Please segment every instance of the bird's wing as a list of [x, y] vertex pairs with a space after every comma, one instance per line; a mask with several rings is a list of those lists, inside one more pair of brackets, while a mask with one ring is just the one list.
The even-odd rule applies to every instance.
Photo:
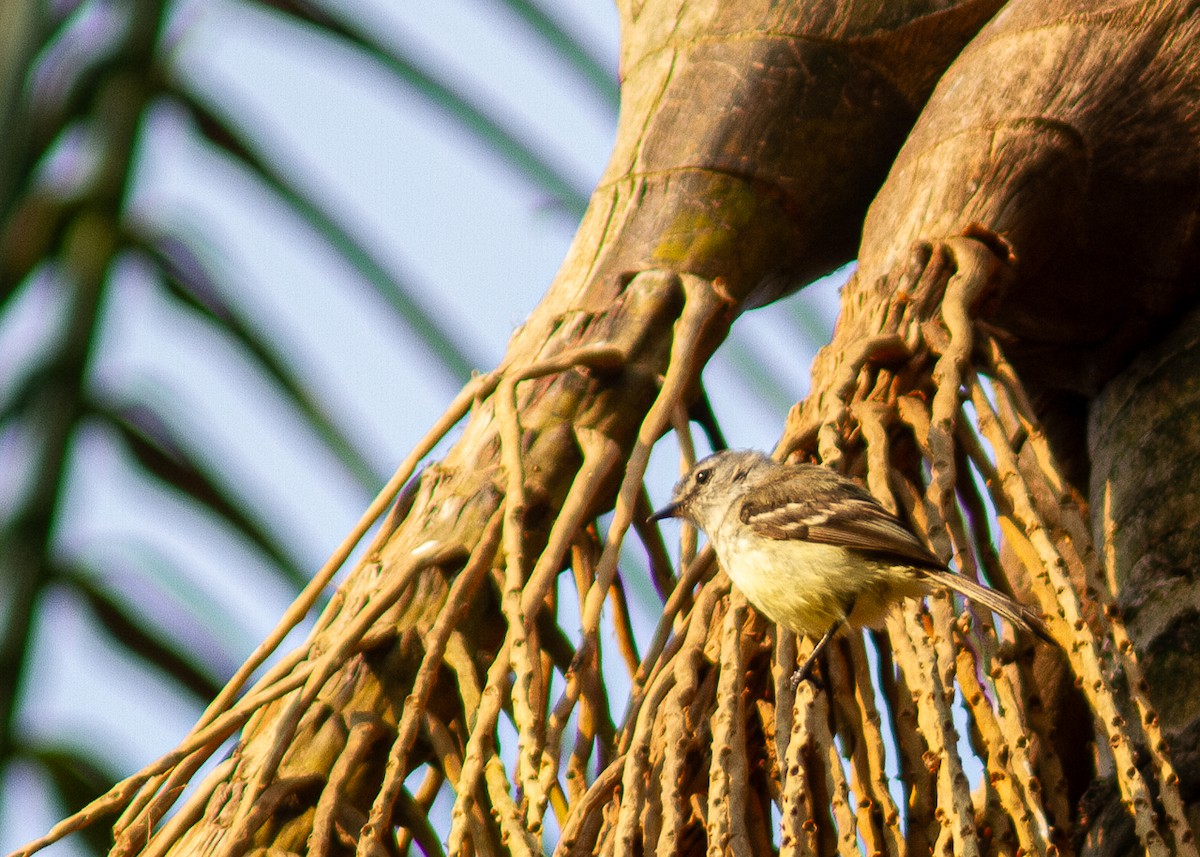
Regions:
[[[741, 520], [761, 536], [778, 540], [792, 539], [839, 546], [872, 554], [878, 558], [925, 568], [942, 569], [946, 567], [903, 523], [881, 506], [871, 494], [852, 482], [822, 468], [803, 484], [782, 477], [747, 495], [740, 510]], [[833, 500], [827, 489], [836, 482], [841, 489]]]

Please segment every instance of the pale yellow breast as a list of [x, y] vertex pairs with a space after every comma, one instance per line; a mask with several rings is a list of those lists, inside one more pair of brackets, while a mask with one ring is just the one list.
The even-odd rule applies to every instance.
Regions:
[[715, 546], [722, 566], [733, 582], [760, 611], [777, 623], [795, 632], [815, 637], [824, 634], [831, 626], [845, 618], [845, 610], [853, 603], [850, 624], [880, 626], [890, 605], [906, 596], [922, 594], [927, 589], [904, 568], [868, 561], [839, 547], [795, 540], [774, 540], [735, 531]]

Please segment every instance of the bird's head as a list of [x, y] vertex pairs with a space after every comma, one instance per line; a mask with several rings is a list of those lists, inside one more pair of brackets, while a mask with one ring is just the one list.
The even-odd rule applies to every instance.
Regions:
[[759, 452], [751, 450], [726, 450], [711, 455], [698, 462], [674, 487], [671, 502], [654, 513], [649, 520], [659, 520], [670, 517], [683, 518], [707, 532], [720, 521], [735, 498], [741, 494], [745, 483], [752, 483], [759, 472], [771, 469], [772, 460]]

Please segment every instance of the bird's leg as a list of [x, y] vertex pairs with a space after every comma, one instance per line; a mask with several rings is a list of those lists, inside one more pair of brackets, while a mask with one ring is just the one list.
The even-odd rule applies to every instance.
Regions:
[[791, 678], [791, 686], [794, 691], [801, 682], [811, 678], [811, 672], [818, 658], [839, 629], [845, 624], [855, 604], [852, 599], [844, 612], [842, 618], [834, 622], [820, 639], [805, 662], [794, 672]]
[[832, 625], [820, 639], [805, 662], [794, 672], [791, 678], [791, 686], [794, 691], [801, 682], [811, 678], [812, 669], [821, 653], [842, 625], [844, 620], [839, 620]]

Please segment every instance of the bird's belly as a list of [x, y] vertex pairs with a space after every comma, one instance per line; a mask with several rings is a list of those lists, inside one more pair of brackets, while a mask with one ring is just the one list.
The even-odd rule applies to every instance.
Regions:
[[879, 626], [894, 600], [904, 596], [922, 594], [924, 589], [906, 569], [873, 562], [840, 547], [796, 540], [773, 540], [750, 536], [736, 539], [718, 554], [723, 568], [752, 604], [775, 622], [797, 633], [818, 637], [846, 617], [846, 611], [853, 607], [849, 620], [854, 625]]

